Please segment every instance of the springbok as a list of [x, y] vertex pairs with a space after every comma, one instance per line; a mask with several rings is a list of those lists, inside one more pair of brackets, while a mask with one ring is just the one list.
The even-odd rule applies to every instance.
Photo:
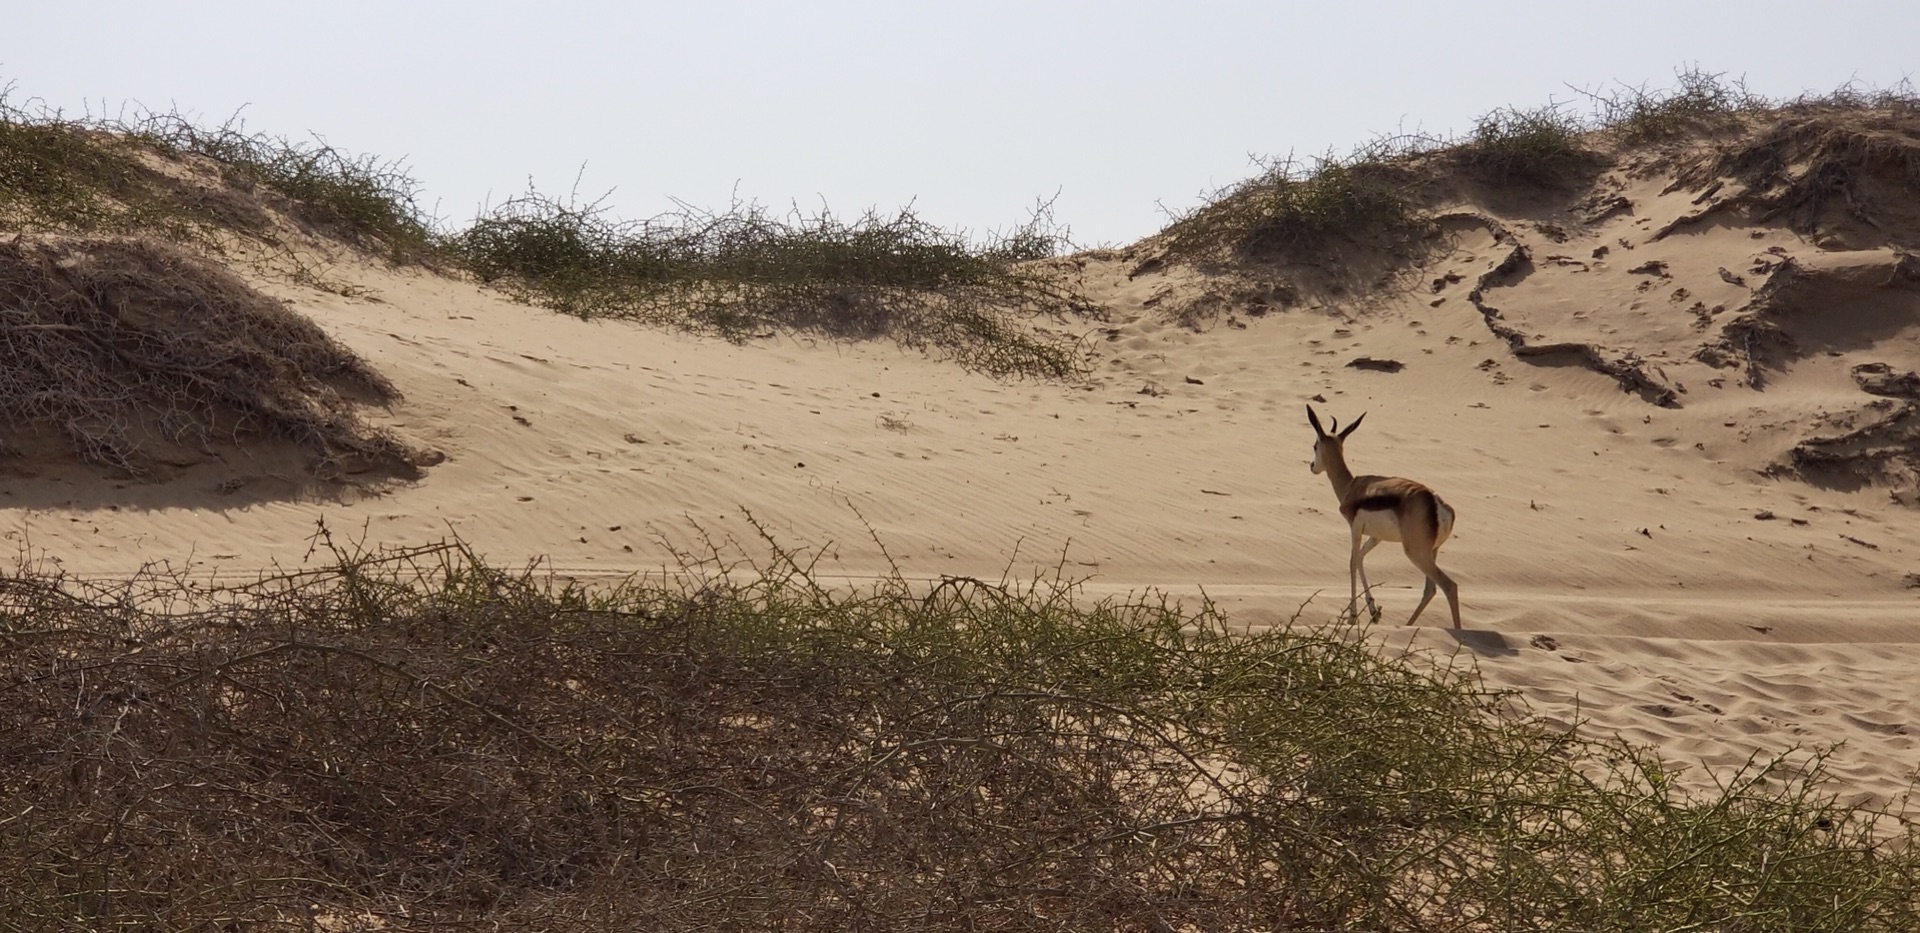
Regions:
[[1333, 431], [1326, 430], [1309, 404], [1306, 414], [1317, 435], [1311, 472], [1327, 474], [1351, 531], [1349, 614], [1357, 618], [1358, 594], [1364, 593], [1371, 618], [1377, 621], [1381, 613], [1371, 594], [1364, 572], [1364, 557], [1383, 540], [1402, 542], [1408, 559], [1427, 577], [1422, 597], [1406, 624], [1413, 625], [1433, 597], [1437, 586], [1447, 597], [1455, 630], [1461, 627], [1456, 582], [1436, 565], [1437, 551], [1452, 533], [1455, 511], [1427, 486], [1405, 478], [1372, 475], [1354, 476], [1344, 458], [1344, 441], [1362, 424], [1364, 413], [1340, 431], [1336, 418], [1332, 421]]

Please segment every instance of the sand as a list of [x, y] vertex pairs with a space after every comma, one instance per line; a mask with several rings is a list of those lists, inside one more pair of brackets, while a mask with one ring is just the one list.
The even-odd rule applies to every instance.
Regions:
[[[133, 483], [50, 462], [0, 481], [0, 546], [83, 575], [121, 575], [149, 560], [228, 580], [309, 561], [315, 528], [371, 544], [423, 544], [456, 534], [498, 564], [545, 558], [556, 571], [590, 578], [659, 570], [706, 538], [754, 546], [754, 522], [784, 545], [820, 550], [824, 573], [859, 579], [895, 566], [908, 576], [1067, 574], [1096, 595], [1154, 589], [1215, 599], [1239, 624], [1329, 620], [1345, 606], [1347, 533], [1326, 478], [1313, 475], [1305, 403], [1344, 422], [1368, 413], [1347, 447], [1355, 471], [1414, 477], [1439, 491], [1459, 515], [1440, 562], [1459, 581], [1466, 630], [1448, 630], [1443, 604], [1404, 630], [1421, 578], [1392, 544], [1368, 559], [1384, 614], [1376, 639], [1474, 662], [1491, 685], [1516, 689], [1549, 724], [1583, 720], [1710, 773], [1798, 746], [1838, 743], [1831, 762], [1846, 795], [1881, 803], [1904, 791], [1920, 765], [1912, 687], [1920, 681], [1920, 517], [1902, 501], [1900, 465], [1869, 458], [1815, 477], [1783, 469], [1797, 443], [1889, 417], [1851, 373], [1861, 363], [1920, 369], [1920, 292], [1898, 284], [1899, 254], [1698, 215], [1696, 196], [1621, 172], [1609, 177], [1618, 201], [1577, 228], [1465, 209], [1447, 222], [1450, 248], [1361, 301], [1307, 299], [1257, 315], [1233, 305], [1196, 330], [1174, 323], [1168, 309], [1200, 287], [1188, 271], [1135, 272], [1147, 249], [1090, 253], [1065, 261], [1112, 318], [1080, 325], [1096, 368], [1083, 385], [997, 381], [890, 345], [819, 342], [784, 334], [738, 344], [530, 310], [474, 284], [335, 255], [325, 290], [254, 276], [390, 377], [405, 400], [370, 419], [446, 457], [419, 481], [287, 499], [264, 467], [255, 484], [217, 484], [191, 471], [165, 484]], [[1771, 319], [1797, 336], [1799, 348], [1752, 379], [1745, 368], [1695, 360], [1775, 281]], [[1359, 357], [1402, 362], [1396, 373], [1347, 365]]]

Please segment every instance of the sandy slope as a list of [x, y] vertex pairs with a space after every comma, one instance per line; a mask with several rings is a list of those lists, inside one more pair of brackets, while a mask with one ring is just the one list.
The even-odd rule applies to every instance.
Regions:
[[[304, 560], [317, 521], [344, 537], [407, 545], [458, 534], [500, 563], [545, 555], [563, 572], [591, 574], [660, 569], [703, 534], [750, 540], [745, 508], [784, 544], [825, 548], [827, 572], [862, 576], [895, 561], [908, 575], [1032, 573], [1060, 568], [1102, 594], [1151, 587], [1210, 595], [1246, 624], [1331, 617], [1345, 600], [1346, 534], [1326, 480], [1308, 473], [1307, 399], [1343, 421], [1370, 412], [1348, 450], [1357, 471], [1407, 474], [1437, 487], [1461, 516], [1441, 562], [1460, 580], [1468, 632], [1383, 630], [1387, 642], [1472, 656], [1493, 684], [1519, 688], [1549, 721], [1584, 718], [1685, 760], [1725, 766], [1800, 743], [1845, 742], [1834, 763], [1852, 791], [1881, 799], [1904, 788], [1918, 764], [1913, 685], [1920, 682], [1920, 590], [1911, 589], [1920, 522], [1882, 486], [1762, 475], [1811, 432], [1871, 412], [1848, 367], [1865, 361], [1920, 368], [1920, 304], [1890, 291], [1869, 335], [1830, 341], [1775, 368], [1763, 387], [1689, 356], [1762, 287], [1767, 261], [1883, 268], [1891, 254], [1825, 250], [1777, 229], [1745, 230], [1716, 220], [1655, 235], [1698, 205], [1622, 176], [1618, 191], [1632, 205], [1577, 227], [1462, 217], [1450, 222], [1454, 248], [1362, 310], [1304, 303], [1256, 318], [1238, 310], [1198, 332], [1171, 324], [1162, 306], [1192, 283], [1165, 273], [1129, 277], [1130, 257], [1103, 253], [1078, 259], [1088, 290], [1114, 308], [1111, 323], [1088, 330], [1097, 373], [1085, 386], [1001, 383], [885, 346], [820, 345], [783, 336], [745, 346], [538, 313], [461, 282], [343, 261], [329, 275], [365, 291], [356, 298], [265, 280], [388, 375], [407, 398], [381, 419], [412, 442], [447, 454], [420, 482], [341, 498], [281, 500], [271, 476], [225, 491], [191, 474], [166, 485], [123, 484], [54, 465], [0, 487], [0, 535], [8, 545], [82, 573], [120, 573], [148, 559], [238, 576]], [[1678, 387], [1680, 408], [1659, 406], [1568, 352], [1521, 358], [1491, 329], [1478, 302], [1532, 343], [1577, 342], [1612, 360], [1631, 354], [1657, 386]], [[1412, 608], [1418, 576], [1390, 545], [1370, 560], [1391, 627]], [[1361, 355], [1404, 362], [1398, 373], [1349, 368]], [[1528, 262], [1482, 282], [1521, 244]]]

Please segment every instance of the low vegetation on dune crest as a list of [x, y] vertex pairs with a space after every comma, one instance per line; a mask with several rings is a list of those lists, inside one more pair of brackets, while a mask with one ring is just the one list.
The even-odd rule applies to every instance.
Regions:
[[217, 248], [221, 237], [236, 235], [273, 243], [281, 237], [273, 215], [280, 214], [300, 229], [373, 250], [392, 259], [423, 258], [431, 252], [435, 237], [431, 221], [416, 202], [417, 186], [399, 164], [346, 153], [325, 143], [305, 144], [270, 135], [246, 133], [236, 122], [209, 129], [177, 114], [145, 113], [125, 120], [77, 119], [15, 100], [10, 87], [0, 92], [0, 223], [14, 230], [76, 234], [151, 234], [197, 246]]
[[1066, 241], [1044, 205], [1025, 225], [982, 242], [928, 223], [906, 208], [891, 216], [870, 212], [848, 222], [828, 212], [776, 214], [754, 204], [736, 204], [720, 214], [692, 209], [631, 224], [611, 220], [596, 205], [572, 205], [531, 192], [503, 205], [445, 240], [445, 248], [463, 267], [527, 300], [585, 317], [616, 317], [740, 338], [774, 327], [842, 339], [892, 338], [910, 346], [939, 350], [964, 365], [998, 375], [1063, 378], [1078, 374], [1085, 365], [1075, 341], [1032, 326], [1032, 320], [1094, 316], [1099, 310], [1053, 270], [1035, 263], [1058, 254]]
[[[1269, 159], [1254, 177], [1208, 194], [1198, 207], [1179, 215], [1150, 241], [1167, 260], [1226, 270], [1242, 264], [1299, 261], [1348, 245], [1402, 252], [1430, 233], [1428, 206], [1444, 192], [1464, 186], [1529, 187], [1539, 190], [1578, 186], [1625, 154], [1704, 144], [1675, 162], [1682, 181], [1703, 187], [1721, 176], [1793, 175], [1800, 206], [1852, 186], [1847, 171], [1871, 169], [1877, 155], [1904, 163], [1909, 196], [1920, 189], [1911, 125], [1920, 119], [1920, 99], [1908, 85], [1873, 92], [1854, 87], [1788, 100], [1769, 100], [1718, 74], [1686, 69], [1671, 88], [1632, 87], [1581, 93], [1588, 107], [1556, 103], [1532, 109], [1501, 108], [1479, 118], [1470, 132], [1460, 136], [1409, 134], [1382, 137], [1344, 156]], [[1794, 150], [1818, 138], [1831, 164], [1817, 172], [1791, 172]], [[1848, 116], [1905, 120], [1907, 131], [1852, 125]], [[1787, 219], [1804, 227], [1808, 216], [1786, 211]]]
[[527, 301], [575, 315], [617, 317], [742, 339], [776, 328], [844, 339], [886, 338], [944, 354], [967, 366], [1001, 376], [1066, 379], [1085, 366], [1076, 338], [1036, 324], [1098, 313], [1065, 276], [1039, 262], [1061, 253], [1068, 240], [1044, 203], [1025, 224], [983, 238], [929, 224], [907, 208], [891, 215], [869, 212], [849, 221], [826, 211], [777, 213], [755, 204], [735, 204], [720, 213], [690, 209], [634, 223], [612, 219], [599, 207], [531, 192], [487, 211], [462, 228], [450, 229], [420, 207], [417, 183], [399, 165], [330, 146], [247, 132], [235, 123], [208, 129], [176, 114], [146, 114], [122, 120], [78, 119], [13, 102], [0, 93], [0, 227], [97, 235], [145, 234], [216, 250], [235, 239], [282, 248], [294, 231], [353, 246], [389, 260], [469, 272]]
[[[0, 224], [18, 229], [102, 235], [141, 233], [215, 249], [236, 237], [283, 248], [291, 228], [395, 260], [469, 272], [526, 301], [572, 314], [616, 317], [741, 339], [781, 328], [841, 339], [891, 338], [1002, 376], [1064, 378], [1083, 373], [1087, 360], [1077, 338], [1045, 323], [1099, 316], [1072, 276], [1046, 262], [1070, 246], [1045, 205], [1008, 232], [982, 238], [932, 225], [909, 209], [844, 218], [826, 210], [777, 212], [749, 202], [714, 211], [689, 208], [641, 221], [616, 220], [595, 204], [529, 192], [452, 229], [421, 208], [418, 186], [400, 164], [246, 130], [236, 123], [206, 128], [176, 114], [144, 114], [119, 120], [73, 119], [0, 96]], [[1148, 241], [1162, 259], [1220, 270], [1307, 258], [1366, 265], [1344, 247], [1403, 252], [1426, 240], [1437, 188], [1462, 185], [1550, 188], [1589, 178], [1627, 149], [1644, 150], [1727, 137], [1774, 120], [1782, 145], [1734, 146], [1681, 171], [1695, 174], [1779, 172], [1785, 151], [1818, 135], [1821, 114], [1914, 111], [1911, 91], [1842, 92], [1790, 101], [1768, 101], [1717, 75], [1693, 70], [1666, 89], [1629, 88], [1586, 95], [1589, 113], [1564, 104], [1490, 111], [1463, 136], [1399, 135], [1378, 139], [1345, 156], [1273, 159], [1253, 178], [1213, 193]], [[1803, 205], [1836, 180], [1826, 172], [1803, 178]], [[1872, 140], [1858, 140], [1828, 149], [1872, 150]]]

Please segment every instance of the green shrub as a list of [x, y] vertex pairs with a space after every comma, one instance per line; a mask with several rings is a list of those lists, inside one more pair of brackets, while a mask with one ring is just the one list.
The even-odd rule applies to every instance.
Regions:
[[1600, 127], [1617, 130], [1628, 143], [1671, 139], [1706, 128], [1726, 125], [1737, 115], [1769, 109], [1774, 104], [1750, 92], [1742, 80], [1727, 80], [1723, 74], [1706, 72], [1696, 67], [1677, 71], [1675, 86], [1665, 89], [1649, 89], [1645, 86], [1628, 87], [1607, 95], [1589, 94], [1595, 105], [1595, 117]]
[[1598, 166], [1602, 160], [1581, 140], [1588, 128], [1562, 106], [1550, 105], [1530, 110], [1503, 108], [1479, 117], [1470, 136], [1452, 149], [1457, 159], [1467, 169], [1501, 182], [1516, 180], [1543, 183], [1567, 180], [1572, 173]]
[[1034, 267], [1030, 261], [1055, 255], [1064, 238], [1043, 209], [1025, 225], [981, 243], [929, 224], [907, 209], [888, 217], [871, 211], [850, 222], [829, 213], [776, 215], [756, 204], [736, 204], [724, 212], [683, 211], [642, 222], [611, 221], [596, 203], [583, 206], [529, 193], [486, 214], [448, 240], [449, 251], [484, 280], [501, 284], [522, 298], [585, 317], [620, 317], [740, 339], [779, 327], [845, 339], [893, 338], [911, 346], [940, 349], [964, 364], [1000, 375], [1062, 378], [1079, 374], [1085, 367], [1076, 341], [1035, 330], [1027, 323], [1034, 315], [1060, 317], [1097, 314], [1097, 309], [1051, 271]]
[[1259, 175], [1209, 196], [1201, 206], [1177, 218], [1159, 234], [1170, 257], [1184, 261], [1271, 260], [1321, 248], [1336, 239], [1355, 240], [1369, 236], [1400, 237], [1418, 225], [1402, 178], [1392, 170], [1391, 155], [1368, 149], [1347, 158], [1321, 157], [1308, 166], [1291, 158], [1268, 162]]

